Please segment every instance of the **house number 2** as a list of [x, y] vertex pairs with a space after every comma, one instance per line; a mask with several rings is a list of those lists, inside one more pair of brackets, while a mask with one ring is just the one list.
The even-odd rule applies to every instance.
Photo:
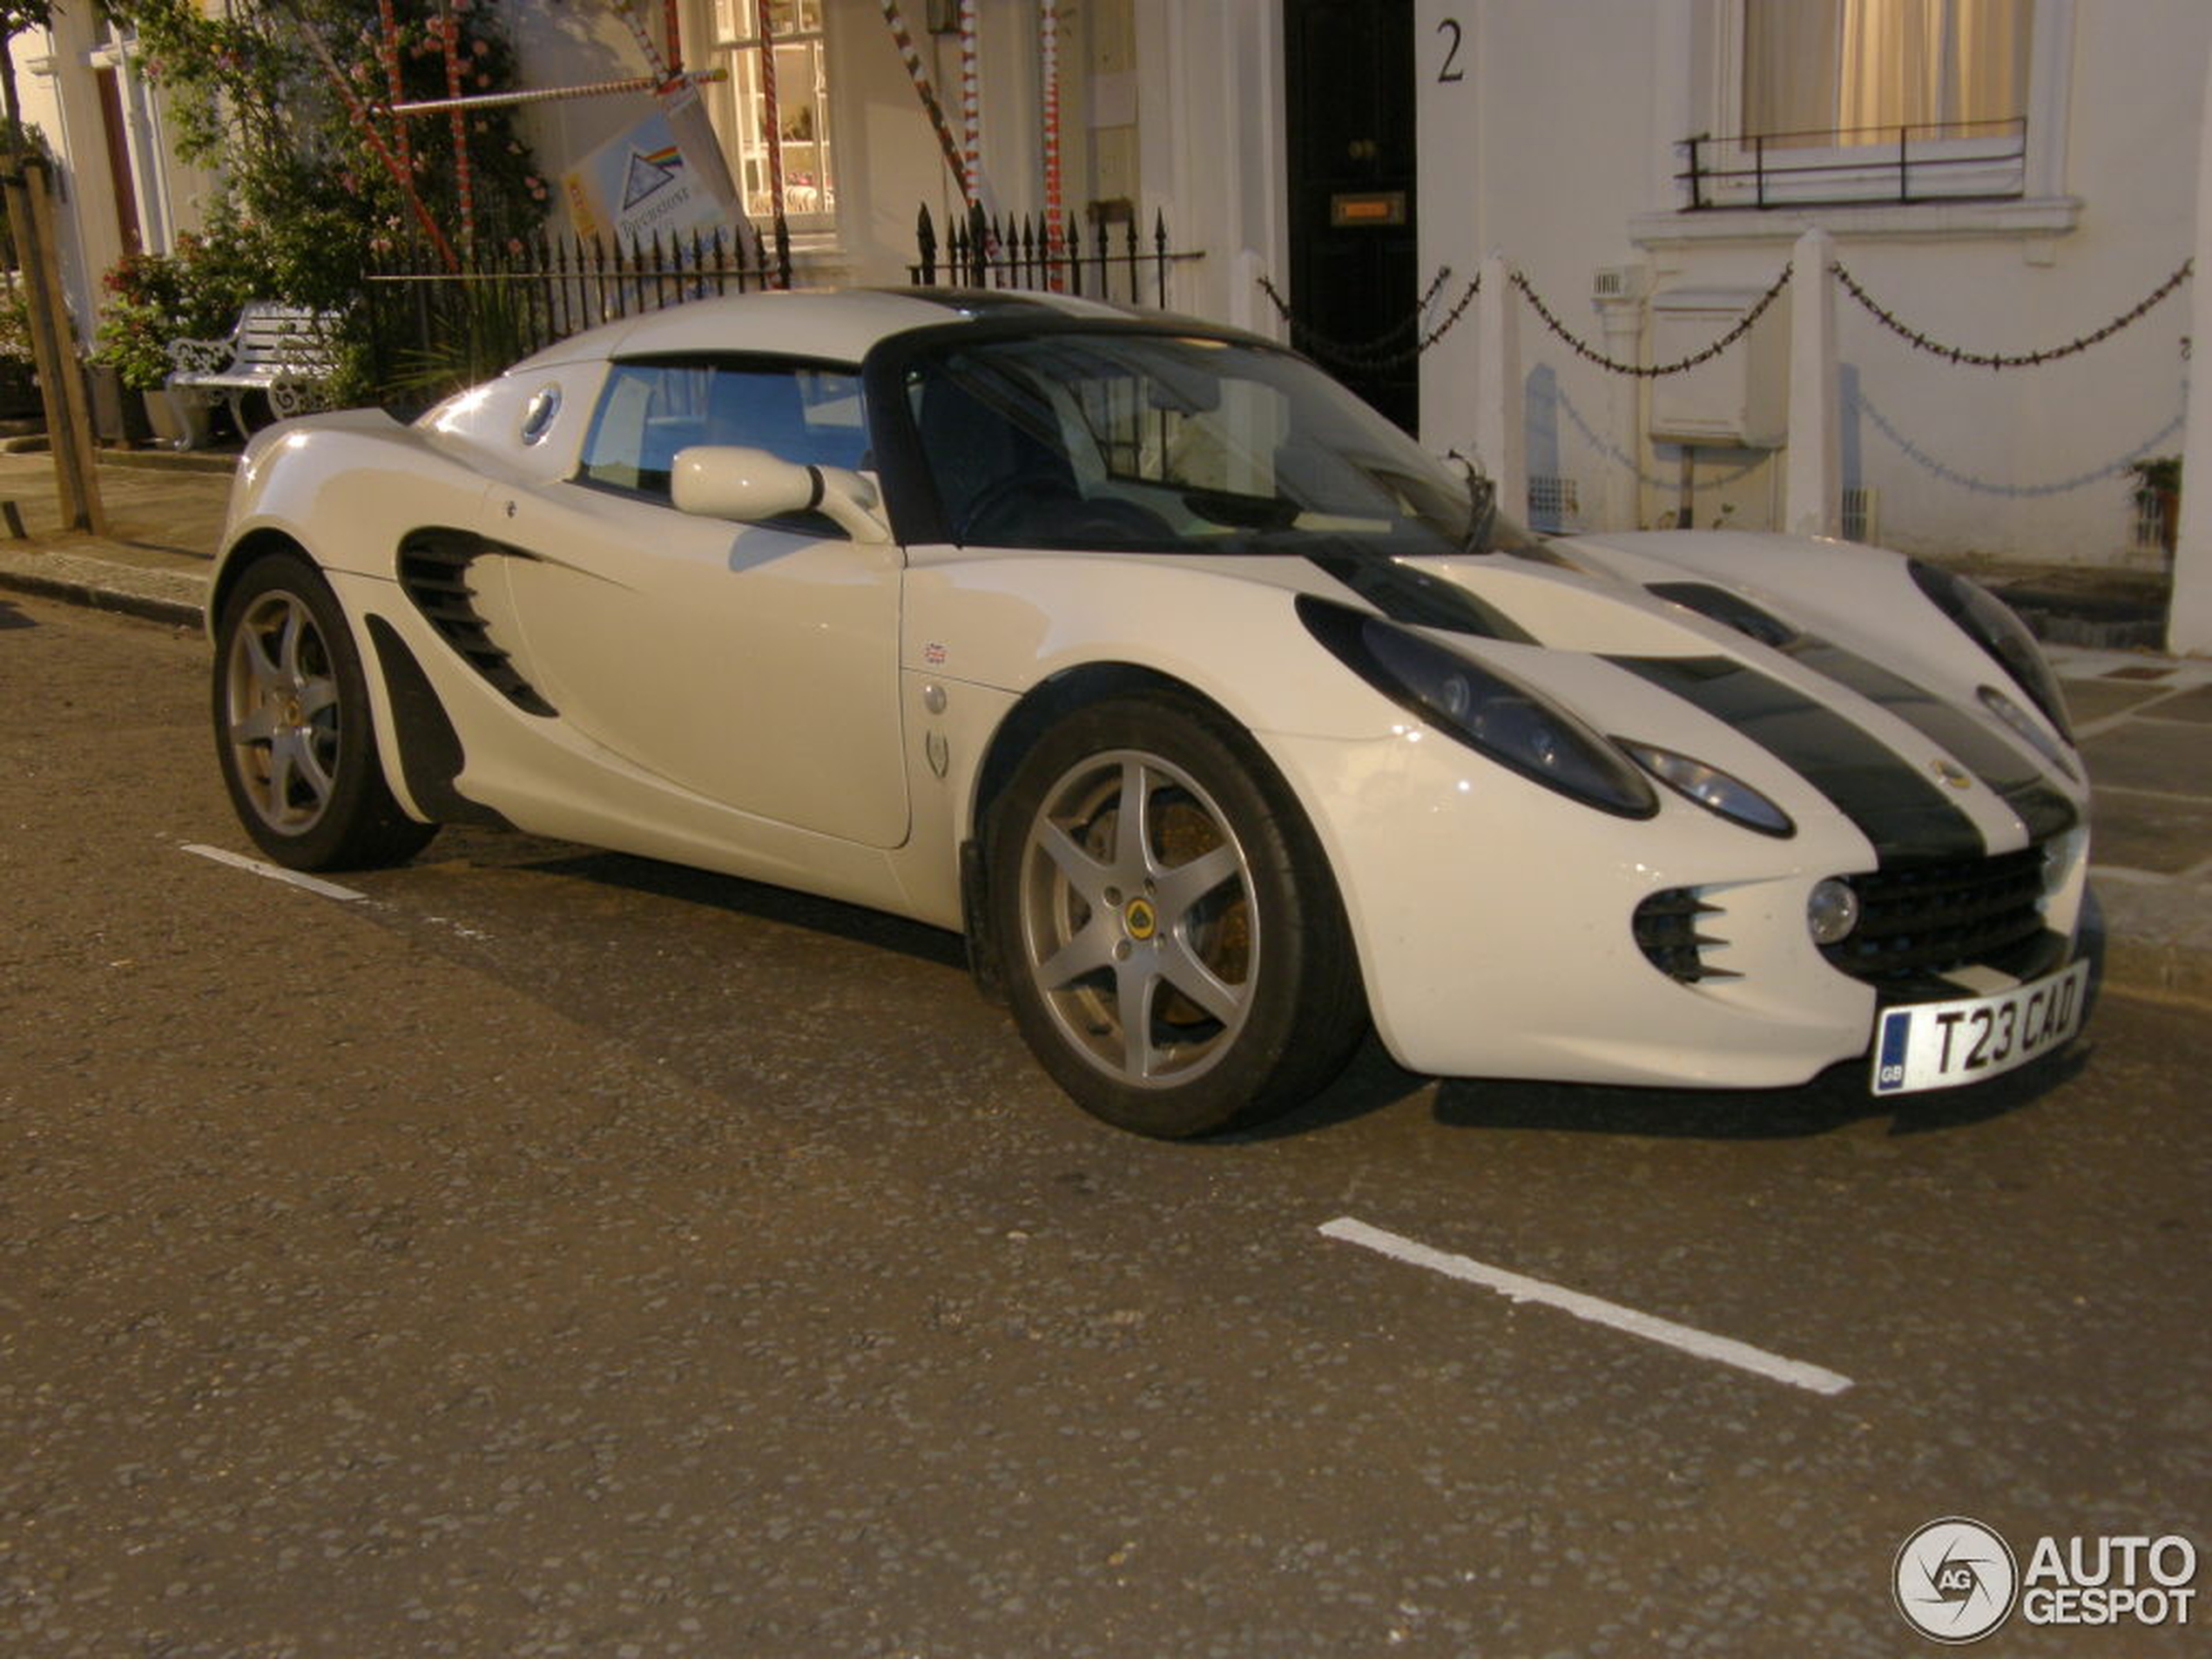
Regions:
[[1455, 18], [1447, 17], [1438, 24], [1436, 33], [1449, 37], [1445, 56], [1437, 78], [1439, 84], [1451, 84], [1464, 81], [1465, 72], [1458, 62], [1463, 42], [1462, 24]]

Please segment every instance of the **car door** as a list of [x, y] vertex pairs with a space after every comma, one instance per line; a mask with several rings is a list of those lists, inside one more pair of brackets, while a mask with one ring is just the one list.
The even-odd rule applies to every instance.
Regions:
[[575, 476], [547, 487], [492, 492], [484, 534], [523, 556], [501, 559], [529, 678], [568, 725], [626, 761], [697, 794], [776, 822], [880, 847], [903, 841], [908, 819], [897, 692], [898, 622], [903, 558], [895, 544], [858, 545], [817, 513], [757, 524], [686, 516], [669, 502], [669, 471], [676, 452], [697, 443], [750, 444], [799, 462], [863, 469], [869, 459], [858, 373], [848, 368], [775, 358], [658, 358], [615, 363], [605, 381]]

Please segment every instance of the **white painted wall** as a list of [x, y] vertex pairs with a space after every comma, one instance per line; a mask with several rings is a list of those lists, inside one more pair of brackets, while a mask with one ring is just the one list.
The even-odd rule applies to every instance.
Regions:
[[[1440, 311], [1486, 258], [1501, 257], [1590, 344], [1619, 355], [1652, 349], [1640, 306], [1595, 303], [1595, 273], [1627, 266], [1650, 289], [1765, 286], [1816, 224], [1863, 283], [1916, 327], [1967, 349], [2017, 352], [2064, 344], [2127, 310], [2189, 256], [2212, 12], [2203, 0], [2041, 0], [2034, 73], [2060, 95], [2038, 110], [2028, 202], [1691, 216], [1676, 212], [1675, 142], [1721, 118], [1735, 0], [1418, 0], [1414, 98], [1421, 153], [1422, 282], [1450, 266]], [[2180, 450], [2188, 303], [2180, 295], [2111, 341], [2058, 365], [1995, 374], [1939, 363], [1882, 330], [1847, 298], [1838, 303], [1837, 431], [1842, 481], [1878, 492], [1881, 539], [1908, 550], [2107, 563], [2147, 558], [2131, 550], [2128, 459]], [[1164, 211], [1175, 243], [1206, 254], [1176, 275], [1176, 303], [1191, 313], [1278, 332], [1258, 279], [1286, 267], [1281, 10], [1272, 0], [1062, 0], [1069, 209], [1104, 192], [1135, 196], [1143, 227]], [[841, 209], [836, 236], [802, 252], [802, 268], [827, 281], [903, 281], [920, 204], [943, 218], [955, 197], [876, 0], [827, 0]], [[1657, 523], [1674, 510], [1678, 455], [1643, 442], [1649, 390], [1580, 360], [1523, 308], [1516, 329], [1527, 469], [1575, 479], [1589, 523]], [[982, 0], [988, 171], [1001, 207], [1032, 212], [1042, 204], [1035, 0]], [[80, 300], [116, 253], [97, 212], [105, 176], [71, 163], [98, 132], [80, 43], [64, 32], [40, 74], [37, 36], [20, 43], [24, 99], [72, 168]], [[610, 6], [505, 0], [528, 84], [554, 85], [640, 73], [637, 49]], [[1424, 361], [1423, 438], [1438, 449], [1471, 441], [1481, 323], [1474, 309]], [[1715, 450], [1698, 456], [1698, 522], [1774, 523], [1787, 457]], [[541, 162], [553, 174], [637, 118], [644, 99], [605, 98], [535, 105], [529, 120]], [[921, 37], [941, 96], [957, 119], [958, 60], [950, 37]], [[174, 223], [190, 225], [206, 182], [172, 166], [165, 171]], [[1460, 80], [1440, 83], [1450, 22], [1459, 27]], [[707, 0], [688, 0], [698, 44]]]
[[[62, 189], [57, 221], [63, 244], [64, 283], [70, 307], [86, 344], [105, 294], [99, 279], [123, 253], [93, 68], [96, 61], [119, 62], [112, 51], [98, 45], [89, 8], [58, 7], [53, 28], [21, 31], [11, 41], [24, 119], [43, 133], [54, 154]], [[144, 244], [149, 251], [167, 253], [179, 233], [199, 227], [216, 183], [207, 172], [176, 160], [168, 140], [163, 96], [130, 65], [121, 66], [121, 91], [129, 155]]]
[[[1454, 272], [1440, 308], [1486, 255], [1501, 254], [1589, 344], [1616, 354], [1649, 348], [1648, 331], [1600, 312], [1591, 286], [1601, 267], [1636, 266], [1651, 289], [1767, 287], [1807, 228], [1829, 229], [1838, 257], [1891, 309], [1927, 334], [1969, 350], [2016, 353], [2065, 344], [2128, 310], [2187, 259], [2212, 8], [2197, 0], [2042, 0], [2035, 73], [2059, 95], [2036, 113], [2029, 202], [1688, 216], [1677, 212], [1676, 142], [1717, 120], [1733, 9], [1727, 0], [1420, 0], [1415, 24], [1423, 286], [1444, 266]], [[1877, 491], [1881, 539], [1909, 550], [2068, 563], [2133, 561], [2128, 459], [2179, 450], [2188, 306], [2182, 295], [2090, 353], [2040, 368], [1997, 372], [1956, 368], [1910, 348], [1845, 298], [1838, 306], [1838, 436], [1843, 482]], [[1178, 235], [1208, 250], [1208, 275], [1184, 290], [1190, 308], [1249, 322], [1251, 272], [1283, 263], [1279, 11], [1265, 0], [1138, 0], [1145, 186]], [[1519, 330], [1527, 469], [1575, 479], [1588, 523], [1660, 523], [1675, 510], [1679, 452], [1628, 442], [1644, 428], [1649, 391], [1582, 361], [1523, 307]], [[1756, 526], [1778, 522], [1786, 455], [1709, 449], [1697, 456], [1696, 521]], [[1479, 330], [1469, 315], [1424, 361], [1423, 439], [1433, 448], [1466, 443], [1474, 430]], [[1440, 84], [1449, 20], [1460, 25], [1461, 80]], [[1787, 333], [1786, 307], [1760, 326]]]

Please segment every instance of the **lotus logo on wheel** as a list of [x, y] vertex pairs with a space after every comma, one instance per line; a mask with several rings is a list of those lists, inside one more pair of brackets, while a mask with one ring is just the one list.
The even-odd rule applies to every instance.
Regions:
[[1955, 789], [1966, 789], [1971, 786], [1973, 780], [1971, 774], [1958, 764], [1946, 757], [1939, 756], [1931, 762], [1931, 769], [1939, 780]]
[[1962, 1644], [1979, 1640], [1998, 1628], [2013, 1611], [2019, 1578], [2016, 1559], [2006, 1541], [1992, 1528], [1970, 1518], [1953, 1516], [1930, 1522], [1911, 1534], [1898, 1550], [1893, 1568], [1892, 1594], [1899, 1613], [1918, 1632], [1940, 1643]]
[[1124, 913], [1124, 923], [1128, 933], [1132, 939], [1140, 941], [1150, 939], [1157, 930], [1157, 918], [1156, 911], [1150, 903], [1142, 898], [1130, 900]]

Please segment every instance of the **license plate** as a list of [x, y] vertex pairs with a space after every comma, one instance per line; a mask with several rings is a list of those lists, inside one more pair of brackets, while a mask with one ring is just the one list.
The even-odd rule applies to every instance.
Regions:
[[1909, 1005], [1884, 1011], [1879, 1018], [1871, 1078], [1872, 1093], [1878, 1096], [1956, 1087], [2001, 1074], [2059, 1048], [2079, 1031], [2084, 1009], [2088, 965], [2085, 960], [2048, 976], [1996, 995], [1944, 1002]]

